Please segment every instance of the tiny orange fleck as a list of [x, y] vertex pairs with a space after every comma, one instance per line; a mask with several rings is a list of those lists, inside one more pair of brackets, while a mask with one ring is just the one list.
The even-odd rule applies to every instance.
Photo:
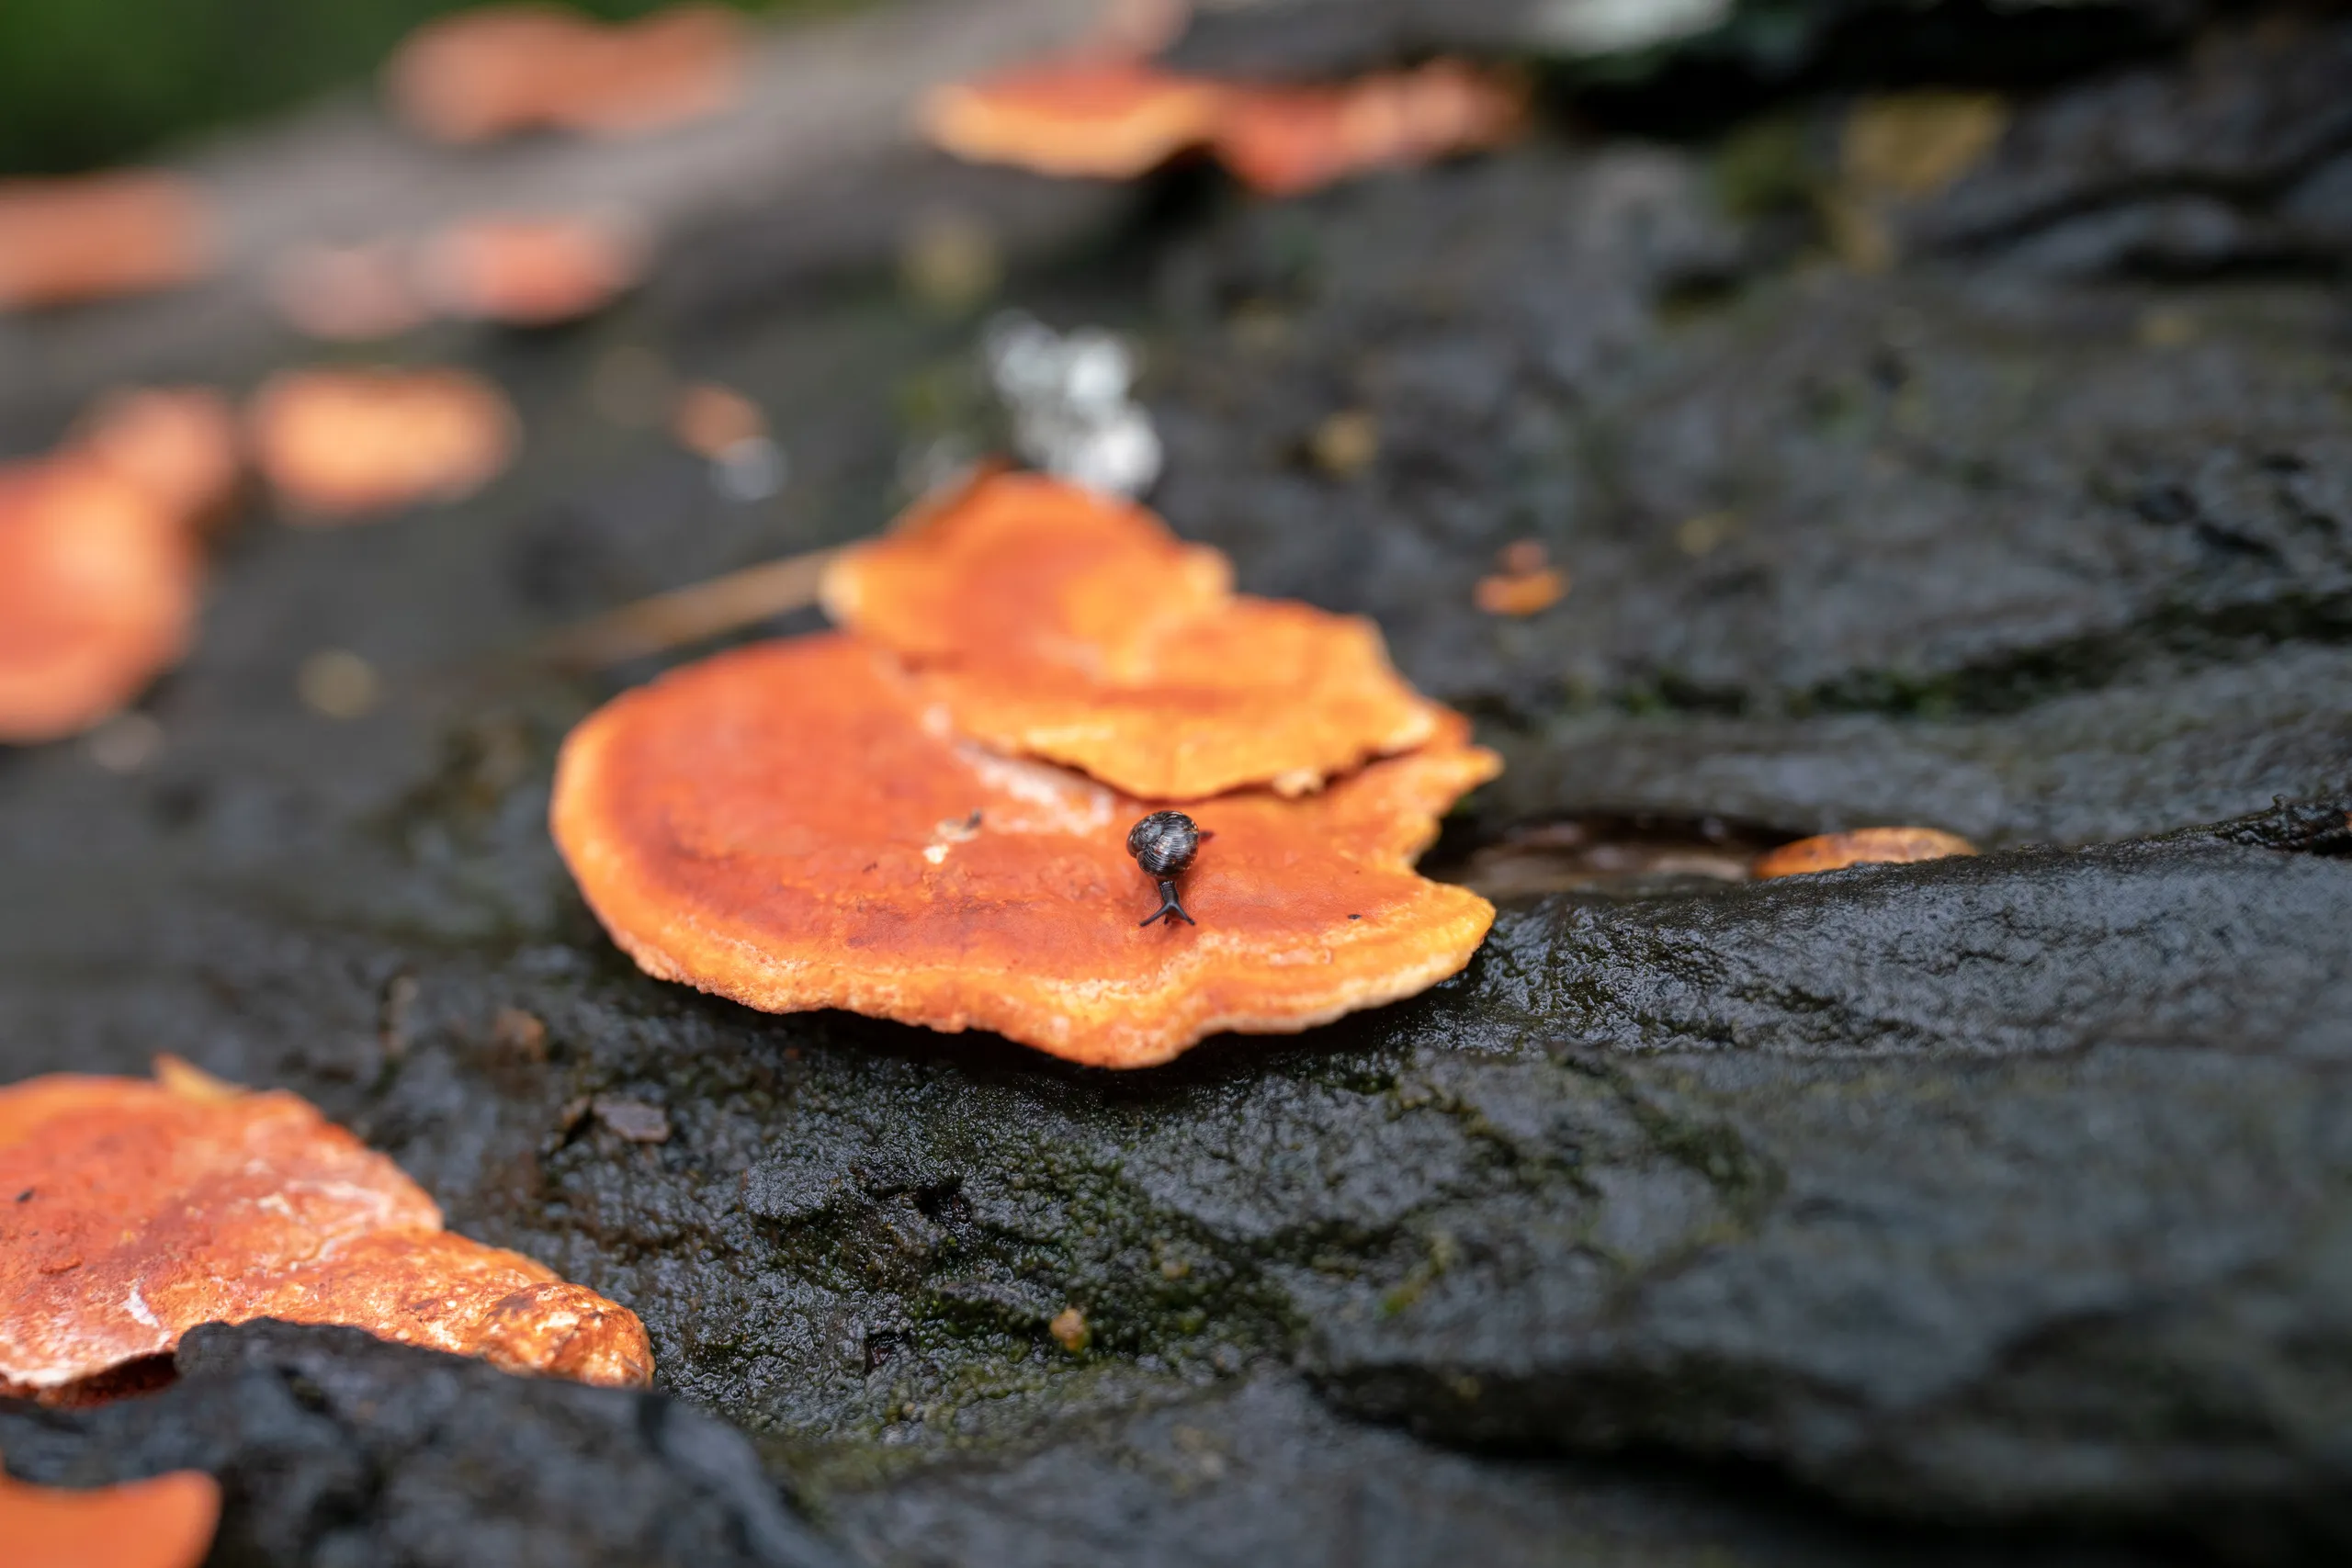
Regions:
[[767, 421], [757, 404], [735, 390], [715, 383], [695, 383], [682, 389], [674, 404], [671, 431], [681, 445], [703, 457], [716, 460], [744, 443], [761, 438], [767, 433]]
[[1498, 573], [1482, 578], [1475, 587], [1474, 597], [1476, 607], [1488, 615], [1511, 617], [1530, 617], [1556, 604], [1566, 594], [1569, 586], [1566, 575], [1557, 569], [1546, 567], [1531, 571]]
[[1316, 430], [1309, 441], [1310, 452], [1317, 466], [1333, 476], [1343, 479], [1352, 477], [1369, 466], [1379, 454], [1379, 430], [1375, 416], [1363, 410], [1344, 410], [1329, 416]]
[[1526, 538], [1511, 542], [1498, 553], [1498, 563], [1502, 572], [1511, 575], [1524, 576], [1541, 571], [1550, 565], [1547, 547], [1539, 539]]
[[1049, 1332], [1065, 1351], [1075, 1354], [1084, 1350], [1091, 1340], [1091, 1327], [1081, 1311], [1075, 1305], [1068, 1305], [1049, 1324]]
[[532, 1063], [546, 1062], [548, 1032], [545, 1023], [537, 1016], [524, 1010], [509, 1006], [500, 1008], [492, 1018], [490, 1033], [491, 1043], [502, 1051]]

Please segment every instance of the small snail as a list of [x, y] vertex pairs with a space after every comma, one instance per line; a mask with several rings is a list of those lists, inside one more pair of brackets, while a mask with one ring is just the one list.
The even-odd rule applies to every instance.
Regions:
[[1189, 925], [1197, 924], [1181, 905], [1175, 883], [1193, 864], [1202, 836], [1194, 821], [1183, 813], [1165, 810], [1152, 813], [1136, 823], [1127, 836], [1126, 848], [1147, 874], [1156, 879], [1162, 902], [1158, 910], [1139, 923], [1147, 927], [1164, 918], [1181, 919]]

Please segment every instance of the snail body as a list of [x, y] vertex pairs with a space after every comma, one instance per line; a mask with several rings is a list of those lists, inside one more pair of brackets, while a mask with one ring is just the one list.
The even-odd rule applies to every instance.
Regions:
[[1145, 874], [1157, 881], [1161, 906], [1139, 924], [1147, 927], [1163, 919], [1182, 919], [1188, 926], [1198, 923], [1182, 908], [1175, 883], [1193, 865], [1202, 836], [1192, 818], [1181, 812], [1165, 810], [1146, 815], [1130, 829], [1125, 846]]

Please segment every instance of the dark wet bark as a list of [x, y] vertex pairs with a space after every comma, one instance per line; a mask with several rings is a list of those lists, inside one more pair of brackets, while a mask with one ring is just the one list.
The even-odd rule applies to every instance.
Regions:
[[[908, 306], [881, 276], [884, 222], [780, 285], [713, 255], [640, 307], [573, 332], [462, 342], [522, 402], [534, 439], [519, 471], [465, 506], [334, 535], [252, 527], [225, 551], [200, 650], [149, 703], [167, 739], [153, 770], [113, 777], [73, 745], [0, 757], [0, 1073], [141, 1069], [153, 1051], [311, 1096], [424, 1181], [466, 1233], [528, 1252], [645, 1316], [664, 1399], [527, 1386], [437, 1363], [322, 1336], [199, 1339], [174, 1392], [85, 1416], [0, 1415], [11, 1471], [80, 1481], [195, 1461], [232, 1473], [230, 1561], [328, 1562], [328, 1531], [544, 1527], [565, 1487], [736, 1544], [677, 1561], [761, 1561], [739, 1459], [682, 1468], [660, 1430], [742, 1451], [688, 1406], [735, 1424], [777, 1487], [868, 1562], [1713, 1562], [2324, 1561], [2352, 1547], [2352, 328], [2339, 284], [2347, 35], [2312, 21], [2057, 86], [2021, 107], [2016, 142], [1945, 195], [1893, 214], [1899, 265], [1866, 278], [1828, 263], [1803, 214], [1726, 212], [1705, 146], [1546, 141], [1507, 156], [1266, 205], [1180, 176], [1150, 191], [1116, 243], [1017, 270], [1010, 294], [1047, 317], [1135, 331], [1170, 463], [1157, 500], [1182, 531], [1232, 551], [1244, 587], [1375, 615], [1410, 676], [1474, 713], [1512, 767], [1455, 825], [1449, 852], [1556, 818], [1730, 825], [1758, 840], [1847, 825], [1916, 822], [1975, 837], [1985, 857], [1754, 886], [1513, 900], [1469, 972], [1417, 1000], [1291, 1040], [1216, 1041], [1167, 1069], [1120, 1077], [842, 1015], [763, 1018], [636, 975], [579, 905], [542, 827], [554, 744], [585, 707], [646, 667], [572, 683], [500, 661], [536, 631], [637, 595], [876, 527], [927, 442], [987, 434], [964, 320]], [[580, 390], [628, 347], [759, 396], [793, 466], [773, 505], [730, 503], [655, 431], [612, 424]], [[1533, 536], [1574, 579], [1561, 605], [1523, 622], [1477, 613], [1470, 590], [1506, 543]], [[389, 705], [341, 727], [298, 706], [293, 671], [321, 646], [355, 649], [386, 674]], [[2193, 201], [2228, 209], [2197, 255], [2080, 236]], [[664, 1561], [628, 1523], [588, 1512], [564, 1561]], [[1317, 466], [1314, 432], [1340, 411], [1370, 414], [1378, 449], [1347, 474]], [[528, 1461], [493, 1490], [452, 1476], [505, 1433]], [[376, 1475], [322, 1515], [297, 1480]], [[1072, 1353], [1049, 1326], [1075, 1306], [1089, 1337]], [[58, 356], [56, 412], [83, 390]]]

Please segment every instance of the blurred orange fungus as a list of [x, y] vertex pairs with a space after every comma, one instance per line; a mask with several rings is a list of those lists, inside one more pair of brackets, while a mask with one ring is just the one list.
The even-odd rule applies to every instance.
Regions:
[[0, 1394], [71, 1404], [125, 1364], [167, 1353], [195, 1324], [267, 1318], [354, 1325], [398, 1342], [482, 1357], [503, 1368], [622, 1387], [647, 1384], [651, 1351], [636, 1315], [526, 1258], [447, 1233], [431, 1199], [389, 1161], [288, 1092], [249, 1092], [164, 1057], [155, 1081], [55, 1074], [0, 1089], [0, 1188], [19, 1196], [0, 1207]]
[[74, 444], [97, 463], [189, 525], [203, 525], [216, 520], [235, 494], [242, 468], [242, 439], [233, 408], [220, 391], [203, 387], [124, 389], [99, 400], [78, 425]]
[[1412, 71], [1376, 74], [1338, 86], [1253, 89], [1233, 92], [1212, 141], [1216, 155], [1248, 186], [1272, 196], [1302, 194], [1364, 171], [1419, 164], [1454, 154], [1504, 145], [1521, 134], [1526, 118], [1524, 92], [1515, 81], [1453, 61], [1437, 61]]
[[967, 161], [1012, 164], [1049, 175], [1119, 179], [1138, 176], [1211, 137], [1225, 108], [1225, 92], [1214, 84], [1176, 75], [1126, 59], [1079, 59], [1044, 63], [935, 90], [922, 107], [923, 128], [937, 146]]
[[1272, 196], [1301, 193], [1374, 168], [1408, 165], [1507, 143], [1523, 132], [1527, 118], [1525, 89], [1513, 78], [1450, 60], [1325, 86], [1263, 86], [1180, 75], [1129, 58], [1080, 58], [1042, 63], [937, 89], [923, 106], [922, 127], [936, 146], [967, 161], [1009, 164], [1048, 175], [1125, 178], [1140, 175], [1189, 148], [1207, 146], [1245, 183]]
[[281, 317], [305, 334], [330, 341], [364, 341], [394, 336], [440, 316], [532, 327], [570, 321], [604, 309], [641, 278], [647, 248], [640, 230], [622, 218], [604, 214], [491, 214], [454, 222], [420, 240], [389, 238], [351, 244], [303, 244], [279, 257], [270, 276], [270, 295]]
[[695, 383], [682, 389], [673, 409], [672, 430], [679, 444], [700, 456], [715, 459], [750, 441], [756, 441], [767, 434], [766, 419], [757, 405], [731, 389], [713, 383]]
[[269, 281], [270, 297], [279, 314], [291, 325], [309, 335], [331, 341], [363, 341], [392, 336], [422, 324], [432, 313], [413, 276], [412, 247], [402, 242], [387, 240], [350, 244], [308, 243], [294, 247], [276, 261]]
[[194, 185], [175, 175], [147, 171], [126, 171], [61, 179], [0, 181], [0, 309], [62, 304], [159, 290], [196, 280], [208, 271], [213, 260], [212, 221], [208, 205]]
[[679, 6], [631, 23], [605, 24], [550, 6], [492, 6], [442, 18], [422, 27], [401, 47], [386, 69], [386, 89], [399, 115], [426, 135], [449, 142], [474, 142], [535, 128], [616, 136], [651, 132], [724, 111], [740, 97], [744, 73], [743, 39], [738, 20], [718, 6]]
[[290, 370], [273, 378], [256, 392], [248, 411], [248, 429], [256, 462], [299, 521], [331, 522], [430, 500], [457, 500], [481, 487], [507, 465], [517, 440], [517, 422], [503, 393], [485, 379], [458, 369]]
[[93, 1489], [51, 1488], [0, 1477], [0, 1535], [10, 1568], [198, 1568], [211, 1546], [221, 1506], [219, 1483], [201, 1472], [181, 1471], [141, 1481]]
[[447, 314], [521, 325], [547, 324], [585, 316], [608, 304], [638, 281], [643, 269], [643, 243], [634, 229], [618, 220], [595, 216], [482, 217], [447, 227], [426, 243], [419, 265], [424, 295]]
[[87, 729], [128, 704], [157, 673], [178, 660], [191, 641], [200, 585], [200, 562], [185, 519], [134, 479], [87, 453], [70, 450], [50, 458], [0, 467], [0, 742], [42, 742]]
[[1540, 542], [1521, 539], [1499, 552], [1498, 570], [1477, 581], [1473, 598], [1478, 608], [1487, 614], [1506, 617], [1524, 617], [1536, 615], [1558, 603], [1568, 591], [1567, 574], [1550, 564], [1547, 551]]

